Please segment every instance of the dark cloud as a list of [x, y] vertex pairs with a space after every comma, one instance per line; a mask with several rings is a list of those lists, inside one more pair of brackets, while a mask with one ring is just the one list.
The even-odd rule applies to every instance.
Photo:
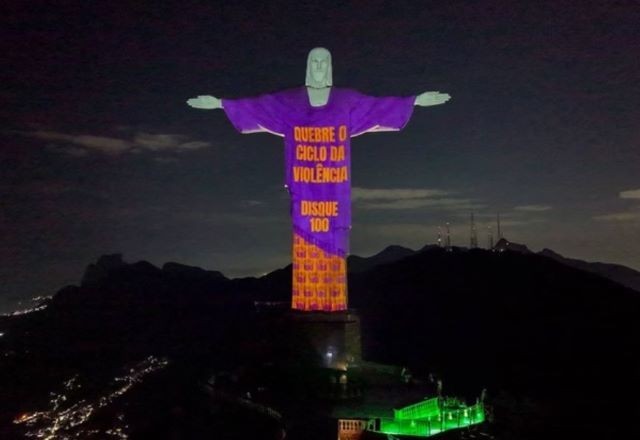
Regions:
[[212, 146], [209, 142], [189, 140], [187, 136], [174, 134], [154, 134], [142, 132], [137, 133], [130, 139], [82, 134], [69, 134], [52, 131], [39, 130], [31, 132], [23, 132], [22, 135], [44, 140], [70, 144], [85, 148], [80, 148], [72, 146], [61, 147], [48, 145], [52, 151], [61, 152], [72, 156], [81, 157], [86, 156], [90, 150], [110, 155], [118, 155], [126, 153], [134, 153], [146, 150], [154, 152], [175, 152], [196, 150]]

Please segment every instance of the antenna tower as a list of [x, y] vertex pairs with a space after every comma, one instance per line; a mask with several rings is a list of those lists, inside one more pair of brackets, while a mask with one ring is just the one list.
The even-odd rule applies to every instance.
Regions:
[[451, 243], [450, 228], [450, 224], [448, 221], [446, 224], [446, 248], [447, 250], [451, 250]]
[[470, 220], [470, 248], [473, 249], [478, 247], [477, 242], [477, 233], [475, 225], [474, 215], [475, 214], [471, 213]]
[[491, 226], [488, 226], [488, 246], [489, 250], [493, 250], [494, 246], [494, 239], [492, 230]]

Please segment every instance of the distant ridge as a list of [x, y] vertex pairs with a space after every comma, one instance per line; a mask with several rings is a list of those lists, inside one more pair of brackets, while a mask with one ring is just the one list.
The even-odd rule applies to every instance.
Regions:
[[221, 272], [217, 271], [205, 270], [195, 266], [191, 266], [173, 262], [168, 262], [163, 265], [162, 270], [177, 277], [194, 279], [198, 279], [204, 281], [227, 279]]
[[[88, 265], [82, 278], [81, 287], [98, 286], [120, 271], [133, 270], [146, 273], [151, 276], [156, 273], [174, 282], [184, 282], [196, 289], [206, 285], [214, 285], [219, 290], [238, 290], [257, 293], [259, 297], [272, 295], [275, 289], [280, 300], [288, 300], [290, 288], [284, 286], [290, 282], [291, 266], [275, 270], [258, 279], [251, 277], [235, 279], [229, 279], [220, 272], [173, 262], [166, 262], [161, 269], [143, 261], [130, 264], [124, 262], [121, 254], [102, 255], [96, 262]], [[640, 293], [640, 272], [622, 265], [597, 262], [589, 262], [565, 257], [555, 251], [546, 248], [539, 252], [533, 252], [524, 244], [513, 242], [501, 237], [492, 250], [499, 252], [510, 252], [526, 255], [537, 255], [573, 268], [599, 275]], [[398, 262], [406, 258], [420, 254], [444, 252], [443, 248], [433, 244], [428, 244], [417, 250], [397, 245], [391, 245], [369, 257], [354, 255], [349, 256], [347, 266], [350, 274], [361, 274], [380, 266]], [[468, 248], [454, 247], [453, 252], [467, 252]]]
[[550, 249], [545, 248], [537, 254], [555, 260], [572, 267], [586, 271], [598, 274], [617, 282], [624, 286], [640, 292], [640, 272], [625, 266], [617, 264], [597, 262], [587, 262], [582, 260], [569, 258], [563, 256]]
[[[632, 391], [640, 386], [638, 335], [640, 331], [640, 294], [597, 273], [569, 266], [583, 263], [599, 269], [604, 266], [567, 259], [549, 250], [536, 254], [523, 245], [503, 241], [502, 252], [454, 247], [449, 250], [431, 245], [416, 251], [393, 245], [368, 258], [350, 257], [354, 271], [349, 274], [349, 304], [361, 314], [364, 359], [407, 367], [419, 377], [446, 374], [448, 391], [467, 397], [477, 396], [479, 389], [486, 388], [501, 426], [513, 427], [515, 434], [496, 438], [546, 438], [547, 420], [563, 420], [562, 438], [639, 438], [637, 433], [609, 433], [608, 428], [636, 428], [636, 424], [610, 423], [614, 420], [634, 420], [637, 398]], [[6, 361], [0, 364], [0, 405], [7, 421], [39, 408], [34, 402], [44, 401], [73, 377], [86, 386], [66, 391], [66, 405], [75, 407], [105, 395], [124, 371], [133, 372], [141, 359], [169, 362], [167, 367], [113, 402], [80, 427], [69, 426], [69, 434], [81, 439], [80, 430], [104, 429], [102, 423], [122, 414], [137, 438], [163, 438], [164, 421], [176, 415], [176, 403], [205, 418], [208, 430], [213, 417], [216, 433], [229, 412], [210, 413], [210, 402], [197, 401], [198, 384], [216, 370], [231, 377], [285, 360], [298, 362], [301, 350], [278, 309], [260, 308], [258, 304], [287, 302], [291, 293], [291, 265], [259, 278], [228, 279], [218, 272], [170, 262], [160, 268], [144, 261], [125, 263], [121, 254], [106, 255], [88, 266], [81, 286], [67, 286], [56, 293], [42, 309], [32, 313], [0, 318], [0, 348]], [[18, 438], [25, 426], [0, 422], [0, 438]], [[212, 434], [190, 433], [178, 438], [217, 438]], [[585, 424], [585, 416], [595, 411], [597, 424]], [[227, 430], [250, 424], [242, 413], [243, 423], [233, 423]], [[193, 419], [179, 424], [189, 431]], [[289, 402], [290, 395], [285, 392], [279, 402]], [[272, 390], [288, 385], [280, 380]], [[307, 432], [295, 438], [313, 439]], [[263, 438], [239, 435], [234, 438]]]
[[[539, 252], [533, 252], [524, 244], [514, 242], [502, 237], [495, 245], [493, 250], [499, 252], [512, 252], [527, 255], [537, 255], [548, 258], [568, 266], [602, 276], [634, 290], [640, 292], [640, 272], [623, 265], [610, 263], [596, 262], [591, 262], [565, 257], [550, 249], [546, 248]], [[350, 273], [356, 274], [365, 272], [377, 266], [399, 261], [405, 258], [418, 253], [440, 251], [442, 248], [434, 244], [427, 244], [417, 251], [409, 248], [397, 245], [390, 245], [375, 255], [368, 257], [354, 255], [348, 256], [348, 269]], [[453, 247], [453, 250], [464, 251], [468, 248]]]
[[524, 254], [530, 254], [534, 252], [530, 251], [526, 245], [508, 241], [507, 239], [501, 238], [495, 245], [493, 249], [498, 252], [509, 251], [516, 252]]
[[[550, 249], [546, 248], [536, 254], [556, 261], [568, 266], [603, 276], [624, 286], [640, 292], [640, 272], [625, 266], [617, 264], [597, 262], [587, 262], [583, 260], [568, 258]], [[494, 250], [501, 252], [507, 251], [525, 254], [534, 254], [526, 245], [509, 241], [502, 237], [495, 245]]]
[[360, 273], [371, 269], [376, 266], [397, 261], [416, 253], [414, 250], [397, 245], [390, 245], [375, 255], [368, 257], [362, 257], [355, 255], [348, 256], [347, 266], [350, 273]]

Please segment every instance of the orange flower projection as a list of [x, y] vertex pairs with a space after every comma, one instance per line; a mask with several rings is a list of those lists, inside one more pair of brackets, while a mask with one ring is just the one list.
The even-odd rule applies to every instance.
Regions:
[[297, 310], [314, 311], [338, 311], [347, 309], [347, 287], [346, 258], [329, 254], [318, 247], [306, 241], [299, 235], [294, 233], [293, 240], [293, 273], [292, 308]]

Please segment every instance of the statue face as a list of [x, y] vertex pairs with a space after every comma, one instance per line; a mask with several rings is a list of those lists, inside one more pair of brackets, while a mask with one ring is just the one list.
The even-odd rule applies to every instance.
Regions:
[[331, 59], [331, 53], [326, 48], [314, 48], [309, 53], [307, 63], [307, 75], [305, 83], [308, 87], [321, 88], [333, 85], [332, 84]]
[[318, 82], [324, 82], [327, 75], [328, 69], [329, 64], [328, 55], [319, 51], [311, 54], [310, 58], [311, 70], [311, 74], [314, 80]]

